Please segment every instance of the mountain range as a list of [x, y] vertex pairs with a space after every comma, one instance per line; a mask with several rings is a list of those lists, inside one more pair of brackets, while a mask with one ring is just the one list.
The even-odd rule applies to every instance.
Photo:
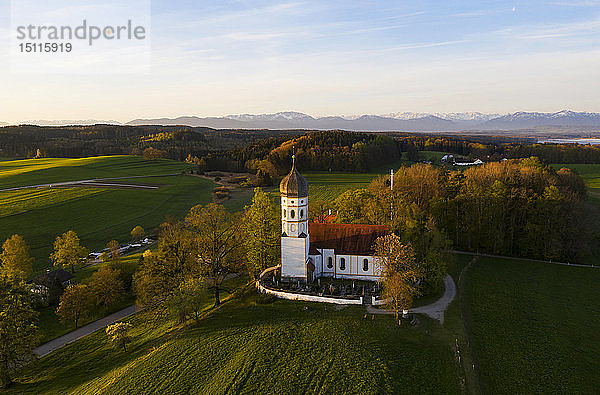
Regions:
[[297, 112], [281, 112], [270, 114], [243, 114], [204, 118], [189, 116], [176, 118], [146, 119], [138, 119], [128, 122], [129, 125], [174, 125], [201, 126], [217, 128], [252, 129], [315, 129], [319, 130], [334, 129], [372, 131], [446, 131], [469, 130], [514, 130], [541, 127], [600, 127], [600, 113], [578, 112], [564, 110], [556, 113], [518, 112], [506, 115], [496, 114], [485, 114], [476, 112], [454, 113], [415, 113], [405, 112], [380, 115], [342, 116], [328, 116], [316, 118], [306, 114]]
[[[323, 130], [336, 129], [360, 131], [450, 131], [475, 130], [519, 130], [545, 127], [578, 128], [600, 128], [600, 113], [565, 111], [552, 113], [530, 112], [518, 112], [510, 114], [489, 114], [477, 112], [431, 113], [405, 112], [390, 113], [381, 115], [358, 115], [313, 117], [303, 113], [290, 111], [267, 114], [239, 114], [220, 117], [207, 117], [185, 116], [174, 118], [138, 119], [125, 123], [125, 125], [179, 125], [195, 127], [208, 127], [218, 129], [304, 129]], [[39, 120], [22, 123], [46, 126], [109, 124], [121, 124], [115, 121], [85, 120], [65, 120], [59, 121]], [[8, 124], [0, 122], [0, 126]]]
[[104, 124], [119, 125], [122, 123], [112, 120], [107, 121], [103, 120], [88, 119], [90, 120], [30, 120], [20, 123], [28, 125], [49, 126], [66, 126], [75, 125], [86, 126], [100, 124]]

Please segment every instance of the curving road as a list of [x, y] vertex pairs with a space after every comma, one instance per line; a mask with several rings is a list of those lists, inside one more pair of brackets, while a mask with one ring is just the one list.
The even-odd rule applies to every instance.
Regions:
[[[444, 293], [440, 299], [433, 303], [428, 305], [415, 308], [410, 310], [411, 313], [417, 313], [424, 314], [439, 321], [443, 324], [445, 311], [456, 295], [456, 286], [453, 279], [449, 274], [444, 279], [445, 290]], [[390, 310], [379, 309], [372, 306], [368, 305], [366, 310], [371, 314], [394, 314], [394, 312]]]
[[444, 279], [445, 289], [444, 293], [440, 299], [433, 303], [428, 305], [415, 308], [410, 310], [413, 313], [419, 313], [427, 315], [432, 318], [438, 320], [443, 324], [445, 311], [456, 295], [456, 287], [452, 277], [450, 275], [446, 275]]
[[135, 304], [124, 309], [109, 315], [66, 334], [50, 341], [34, 349], [34, 353], [38, 355], [38, 357], [42, 357], [64, 346], [107, 326], [134, 314], [138, 311], [138, 307]]

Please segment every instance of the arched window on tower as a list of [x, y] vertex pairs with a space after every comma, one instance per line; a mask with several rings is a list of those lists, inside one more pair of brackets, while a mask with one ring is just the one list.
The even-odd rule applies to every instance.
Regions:
[[290, 210], [290, 216], [293, 220], [295, 217], [295, 212], [294, 210]]
[[300, 210], [300, 214], [299, 218], [301, 218], [301, 220], [304, 216], [304, 210], [302, 209]]
[[366, 259], [363, 259], [363, 271], [368, 271], [369, 269], [369, 263], [368, 259], [364, 258]]
[[285, 208], [283, 211], [283, 217], [286, 218], [287, 214]]
[[334, 268], [333, 267], [333, 259], [332, 257], [328, 257], [327, 263], [327, 267], [330, 269]]
[[340, 258], [340, 270], [345, 270], [346, 268], [346, 262], [345, 258]]

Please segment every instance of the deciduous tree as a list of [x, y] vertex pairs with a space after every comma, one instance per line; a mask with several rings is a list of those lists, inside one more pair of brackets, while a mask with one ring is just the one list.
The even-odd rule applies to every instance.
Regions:
[[156, 253], [146, 251], [143, 255], [143, 261], [139, 269], [134, 276], [134, 285], [138, 301], [142, 305], [152, 308], [169, 309], [175, 310], [180, 322], [184, 321], [187, 314], [186, 305], [182, 301], [180, 285], [188, 278], [200, 276], [193, 254], [193, 246], [191, 237], [187, 229], [180, 223], [166, 223], [162, 224]]
[[413, 297], [419, 294], [419, 286], [418, 282], [422, 274], [421, 265], [416, 261], [413, 248], [409, 245], [404, 244], [398, 236], [392, 234], [380, 237], [376, 240], [374, 248], [375, 252], [375, 258], [382, 270], [383, 284], [383, 297], [389, 300], [388, 304], [394, 311], [397, 319], [400, 310], [409, 309], [412, 305]]
[[74, 321], [75, 328], [78, 328], [78, 323], [80, 319], [88, 316], [93, 306], [93, 295], [88, 286], [81, 284], [68, 286], [60, 299], [59, 305], [56, 312], [62, 322], [70, 321]]
[[105, 331], [109, 338], [110, 343], [115, 347], [119, 348], [120, 346], [126, 352], [126, 344], [132, 341], [129, 335], [129, 331], [132, 326], [130, 323], [119, 322], [114, 324], [107, 326]]
[[16, 233], [4, 242], [2, 248], [2, 253], [0, 253], [0, 275], [4, 275], [13, 280], [23, 280], [32, 274], [32, 264], [33, 260], [29, 254], [29, 248], [24, 239]]
[[3, 389], [11, 385], [14, 372], [34, 358], [32, 351], [39, 338], [38, 329], [35, 324], [38, 314], [31, 305], [29, 293], [22, 284], [11, 280], [6, 276], [0, 274], [0, 384]]
[[143, 238], [145, 234], [145, 230], [140, 226], [138, 225], [132, 229], [131, 234], [132, 240], [135, 242], [139, 242]]
[[103, 265], [92, 275], [89, 284], [90, 289], [94, 297], [96, 304], [107, 309], [123, 298], [125, 290], [123, 282], [120, 277], [120, 271], [112, 269], [109, 265]]
[[244, 234], [243, 242], [246, 254], [246, 264], [251, 278], [254, 279], [265, 269], [278, 263], [280, 254], [280, 240], [281, 228], [278, 211], [269, 194], [262, 191], [261, 188], [256, 188], [251, 207], [247, 207], [242, 219], [242, 226]]
[[70, 268], [73, 273], [76, 266], [80, 264], [81, 260], [87, 256], [88, 250], [80, 244], [80, 239], [74, 231], [70, 230], [57, 237], [54, 243], [54, 252], [50, 255], [50, 259], [53, 261], [55, 266], [66, 268]]
[[106, 247], [109, 251], [110, 255], [110, 260], [113, 262], [119, 262], [121, 257], [121, 254], [119, 250], [120, 249], [120, 245], [118, 241], [116, 240], [112, 240], [108, 242]]
[[192, 208], [186, 218], [186, 223], [190, 226], [193, 236], [195, 259], [199, 273], [210, 285], [214, 293], [215, 305], [220, 304], [220, 292], [223, 288], [223, 282], [229, 274], [238, 273], [242, 270], [244, 257], [239, 228], [239, 218], [230, 213], [221, 205], [212, 203], [206, 206], [198, 205]]

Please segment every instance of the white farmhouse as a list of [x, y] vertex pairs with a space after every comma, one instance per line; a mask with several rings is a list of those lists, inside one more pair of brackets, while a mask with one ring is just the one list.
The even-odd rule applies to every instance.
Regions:
[[282, 250], [281, 275], [283, 281], [294, 281], [311, 282], [320, 277], [328, 277], [377, 281], [381, 274], [381, 269], [373, 256], [373, 245], [378, 237], [389, 234], [388, 226], [346, 224], [308, 223], [308, 202], [309, 186], [307, 181], [297, 170], [293, 156], [293, 165], [289, 174], [280, 183], [281, 203], [282, 233], [281, 246]]

